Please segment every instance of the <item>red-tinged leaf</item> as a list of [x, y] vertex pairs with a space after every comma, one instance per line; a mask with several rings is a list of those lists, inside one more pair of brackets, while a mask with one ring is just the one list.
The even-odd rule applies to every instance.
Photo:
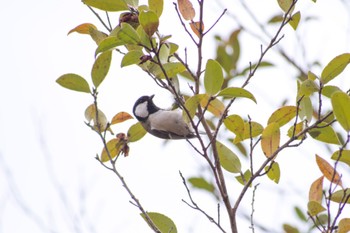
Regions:
[[128, 7], [125, 1], [123, 0], [82, 0], [83, 3], [89, 6], [97, 8], [104, 11], [121, 11], [128, 10]]
[[281, 127], [290, 121], [294, 118], [295, 118], [297, 110], [297, 107], [293, 106], [284, 106], [278, 109], [274, 112], [272, 114], [268, 120], [268, 124], [273, 123], [273, 122], [276, 123]]
[[185, 20], [193, 20], [195, 16], [195, 11], [191, 2], [189, 1], [191, 0], [177, 0], [180, 13]]
[[206, 64], [206, 67], [204, 77], [204, 83], [205, 89], [207, 94], [212, 95], [216, 94], [221, 88], [222, 85], [224, 81], [223, 73], [222, 68], [218, 62], [212, 59], [209, 59]]
[[112, 118], [111, 125], [123, 122], [130, 119], [134, 119], [133, 118], [129, 113], [125, 112], [120, 112], [118, 113]]
[[321, 176], [321, 177], [315, 180], [311, 185], [309, 191], [309, 201], [315, 201], [320, 203], [320, 204], [322, 203], [323, 191], [323, 182], [324, 176]]
[[95, 61], [93, 66], [92, 69], [91, 74], [92, 80], [96, 88], [100, 85], [105, 78], [109, 70], [112, 58], [112, 51], [107, 51], [105, 52], [100, 54]]
[[[147, 214], [154, 224], [159, 230], [160, 232], [165, 233], [177, 233], [177, 229], [175, 223], [168, 217], [162, 214], [154, 212], [147, 212]], [[145, 215], [142, 212], [141, 214], [142, 218], [147, 222]]]
[[68, 89], [80, 92], [90, 93], [90, 89], [89, 85], [86, 80], [82, 77], [76, 74], [68, 73], [70, 74], [65, 74], [59, 77], [56, 81], [59, 85]]
[[338, 226], [338, 233], [349, 233], [350, 231], [350, 218], [344, 218], [340, 220]]
[[272, 156], [275, 151], [279, 148], [280, 138], [280, 131], [279, 124], [275, 122], [274, 122], [272, 123], [271, 123], [263, 130], [261, 138], [261, 146], [264, 153], [266, 157], [268, 157]]
[[330, 81], [336, 77], [341, 73], [343, 72], [343, 71], [350, 62], [350, 53], [347, 53], [340, 55], [331, 60], [322, 71], [320, 81], [324, 84], [328, 83]]
[[316, 162], [321, 172], [329, 181], [342, 187], [342, 184], [341, 177], [335, 169], [325, 160], [316, 154]]
[[340, 151], [338, 151], [334, 152], [332, 156], [331, 155], [331, 159], [338, 161], [340, 161], [347, 164], [349, 167], [350, 165], [350, 150], [342, 150], [340, 155]]
[[319, 202], [315, 201], [309, 201], [308, 204], [308, 212], [311, 216], [315, 216], [320, 213], [326, 210], [327, 209], [323, 207]]
[[129, 143], [130, 142], [134, 142], [140, 140], [147, 132], [143, 127], [140, 122], [135, 123], [137, 124], [132, 125], [129, 129], [127, 133]]
[[72, 33], [72, 32], [76, 32], [82, 34], [90, 34], [90, 33], [92, 29], [97, 30], [97, 27], [94, 25], [90, 23], [83, 23], [85, 24], [81, 24], [76, 27], [72, 29], [68, 32], [68, 35]]
[[331, 199], [333, 201], [337, 203], [345, 203], [350, 204], [350, 188], [345, 188], [347, 189], [339, 190], [337, 191], [332, 194]]
[[342, 92], [337, 92], [332, 95], [331, 100], [332, 105], [333, 109], [333, 112], [337, 120], [344, 130], [348, 132], [350, 131], [350, 98], [346, 93]]
[[139, 15], [139, 21], [144, 30], [148, 36], [149, 37], [151, 37], [158, 29], [159, 24], [159, 20], [157, 15], [155, 12], [151, 11], [141, 11]]
[[240, 173], [241, 171], [241, 164], [239, 159], [237, 155], [234, 153], [227, 147], [223, 144], [218, 141], [216, 142], [217, 152], [219, 156], [220, 162], [220, 163], [223, 168], [229, 172], [234, 173]]
[[192, 22], [191, 21], [190, 26], [192, 30], [196, 35], [198, 37], [202, 36], [200, 35], [203, 34], [204, 30], [204, 24], [199, 22]]

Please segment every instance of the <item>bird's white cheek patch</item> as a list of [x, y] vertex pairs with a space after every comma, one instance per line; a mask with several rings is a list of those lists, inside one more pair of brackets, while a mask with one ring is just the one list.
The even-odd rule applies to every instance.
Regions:
[[145, 102], [143, 103], [138, 105], [135, 110], [135, 115], [139, 117], [144, 118], [148, 117], [149, 114], [147, 108], [147, 102]]

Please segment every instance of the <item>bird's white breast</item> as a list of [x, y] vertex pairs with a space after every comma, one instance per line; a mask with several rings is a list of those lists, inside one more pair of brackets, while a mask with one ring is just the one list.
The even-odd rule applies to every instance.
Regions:
[[155, 113], [150, 115], [148, 121], [150, 122], [150, 126], [152, 130], [159, 130], [163, 131], [170, 132], [180, 135], [186, 135], [190, 133], [191, 132], [188, 125], [183, 119], [182, 114], [180, 111], [172, 111], [160, 110]]

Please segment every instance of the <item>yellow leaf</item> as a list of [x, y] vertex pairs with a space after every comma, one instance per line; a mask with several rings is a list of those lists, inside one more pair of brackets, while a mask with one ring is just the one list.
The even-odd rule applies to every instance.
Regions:
[[322, 173], [329, 181], [342, 187], [342, 184], [341, 177], [335, 169], [325, 160], [316, 154], [316, 161], [319, 168]]
[[316, 180], [311, 184], [309, 192], [309, 201], [315, 201], [320, 203], [322, 202], [323, 190], [323, 182], [324, 176], [322, 176]]
[[222, 116], [223, 113], [225, 109], [225, 105], [219, 100], [215, 98], [216, 99], [212, 99], [209, 95], [205, 94], [204, 93], [200, 101], [200, 105], [204, 108], [206, 108], [207, 107], [209, 112], [210, 112], [214, 115], [218, 117]]
[[90, 123], [92, 120], [94, 129], [98, 131], [103, 132], [106, 130], [108, 130], [112, 133], [113, 133], [110, 129], [110, 128], [107, 129], [108, 122], [106, 117], [104, 113], [100, 110], [98, 109], [97, 113], [96, 110], [96, 108], [94, 104], [92, 104], [88, 106], [85, 111], [85, 116], [86, 120]]
[[177, 0], [180, 13], [185, 20], [193, 20], [193, 19], [195, 16], [195, 11], [191, 2], [189, 1], [191, 0]]
[[[101, 157], [100, 158], [102, 162], [106, 162], [109, 161], [117, 156], [122, 151], [124, 144], [125, 146], [125, 142], [123, 139], [117, 138], [115, 138], [108, 141], [106, 145], [107, 149], [104, 147], [101, 153]], [[110, 157], [108, 156], [110, 155]], [[108, 154], [109, 152], [109, 155]]]
[[272, 123], [271, 123], [263, 130], [261, 138], [261, 146], [264, 153], [266, 157], [268, 157], [272, 156], [275, 151], [279, 148], [280, 138], [280, 129], [278, 123], [274, 122]]
[[273, 123], [273, 122], [278, 123], [279, 127], [280, 127], [284, 125], [294, 118], [296, 116], [297, 108], [298, 107], [292, 106], [284, 106], [278, 109], [273, 113], [272, 114], [268, 120], [268, 124]]
[[346, 233], [350, 232], [350, 218], [344, 218], [339, 221], [338, 229], [338, 233]]
[[[192, 22], [191, 21], [190, 26], [192, 30], [197, 36], [198, 37], [200, 37], [201, 34], [203, 34], [204, 28], [204, 24], [199, 22]], [[201, 28], [201, 32], [200, 30]]]
[[319, 202], [313, 201], [309, 201], [308, 204], [308, 212], [311, 216], [315, 216], [320, 213], [326, 210]]
[[125, 112], [120, 112], [118, 113], [112, 118], [111, 125], [123, 122], [130, 119], [134, 119], [133, 118], [129, 113]]

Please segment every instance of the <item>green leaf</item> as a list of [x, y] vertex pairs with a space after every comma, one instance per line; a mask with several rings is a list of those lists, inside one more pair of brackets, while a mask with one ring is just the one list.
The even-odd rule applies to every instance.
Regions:
[[[185, 107], [189, 113], [190, 114], [190, 118], [193, 119], [193, 117], [194, 117], [200, 102], [201, 98], [203, 98], [204, 95], [203, 94], [199, 94], [197, 95], [191, 96], [191, 97], [187, 99], [185, 103]], [[190, 119], [189, 119], [187, 114], [185, 110], [183, 110], [183, 117], [186, 122], [190, 122]]]
[[93, 83], [94, 84], [96, 88], [100, 85], [106, 76], [109, 70], [111, 62], [112, 56], [112, 51], [106, 51], [98, 56], [94, 63], [93, 67], [92, 68], [91, 75]]
[[244, 136], [244, 132], [245, 128], [243, 119], [238, 115], [234, 114], [229, 116], [224, 119], [224, 124], [226, 127], [228, 129], [234, 133], [235, 133], [236, 137], [237, 137], [241, 140], [242, 140]]
[[336, 133], [332, 127], [328, 125], [329, 126], [324, 126], [326, 125], [325, 123], [321, 123], [318, 128], [311, 129], [309, 132], [310, 136], [315, 139], [320, 141], [328, 143], [333, 144], [339, 145], [340, 143], [339, 139]]
[[140, 50], [133, 50], [124, 55], [124, 56], [121, 62], [121, 67], [123, 67], [135, 64], [139, 64], [141, 60], [140, 59], [142, 55], [143, 57], [143, 52]]
[[340, 151], [339, 150], [335, 152], [334, 152], [332, 156], [331, 155], [331, 159], [336, 160], [338, 160], [342, 162], [348, 164], [346, 165], [350, 166], [350, 150], [342, 150], [341, 153], [341, 157], [339, 158]]
[[345, 131], [349, 132], [350, 130], [350, 98], [346, 93], [342, 92], [337, 92], [332, 95], [331, 100], [332, 105], [333, 109], [333, 112], [336, 118], [339, 123], [344, 129]]
[[305, 215], [304, 211], [299, 208], [300, 207], [295, 206], [294, 209], [296, 213], [300, 220], [305, 221], [303, 222], [307, 222], [308, 220], [308, 219]]
[[280, 179], [280, 170], [279, 166], [277, 162], [273, 162], [270, 166], [265, 167], [265, 171], [267, 171], [267, 176], [273, 181], [278, 184]]
[[329, 86], [324, 86], [322, 90], [322, 95], [327, 96], [325, 97], [331, 98], [332, 95], [336, 92], [341, 91], [341, 89], [340, 88], [336, 86], [328, 85]]
[[324, 84], [328, 83], [330, 81], [336, 77], [341, 73], [343, 72], [343, 71], [350, 62], [350, 53], [345, 53], [343, 54], [338, 56], [331, 60], [326, 66], [323, 70], [321, 76], [320, 81]]
[[92, 7], [94, 7], [104, 11], [119, 11], [128, 10], [128, 7], [124, 0], [82, 0], [83, 3]]
[[296, 30], [300, 21], [301, 15], [299, 10], [298, 12], [293, 15], [292, 16], [290, 21], [289, 22], [289, 23], [292, 27], [295, 31]]
[[296, 106], [283, 106], [272, 113], [268, 120], [268, 124], [275, 123], [276, 123], [281, 127], [290, 121], [296, 116], [297, 108]]
[[350, 188], [345, 188], [347, 189], [340, 190], [333, 193], [331, 197], [331, 201], [338, 203], [345, 203], [345, 200], [347, 200], [346, 203], [349, 204], [350, 204], [350, 198], [345, 198], [350, 196]]
[[[282, 9], [286, 14], [292, 5], [293, 3], [293, 0], [277, 0], [278, 3], [281, 9]], [[293, 11], [294, 9], [294, 5], [291, 10], [289, 11], [290, 15]]]
[[117, 33], [117, 38], [118, 38], [123, 42], [126, 44], [138, 44], [140, 41], [140, 39], [137, 32], [136, 31], [130, 24], [126, 23], [121, 23], [121, 28]]
[[[240, 184], [245, 185], [247, 182], [251, 177], [251, 171], [249, 170], [245, 170], [247, 171], [243, 174], [243, 178], [242, 175], [237, 176], [235, 177]], [[253, 184], [250, 184], [250, 188], [252, 185]]]
[[244, 125], [244, 134], [242, 138], [236, 137], [233, 142], [234, 143], [236, 144], [242, 141], [251, 137], [253, 138], [254, 137], [258, 136], [262, 133], [264, 128], [263, 127], [262, 125], [256, 122], [252, 121], [249, 123], [250, 122], [245, 122]]
[[309, 201], [307, 206], [308, 208], [308, 212], [311, 216], [315, 216], [322, 212], [326, 210], [327, 209], [323, 207], [319, 202], [315, 201]]
[[[287, 134], [290, 138], [295, 136], [299, 134], [304, 128], [304, 122], [300, 122], [295, 125], [292, 125], [289, 129]], [[305, 138], [305, 134], [304, 134], [302, 135], [301, 135], [297, 138], [295, 139], [299, 140], [303, 140], [301, 139]]]
[[309, 79], [306, 79], [306, 80], [302, 82], [299, 88], [298, 92], [298, 96], [309, 96], [315, 92], [317, 92], [319, 89], [318, 85], [313, 81]]
[[[177, 229], [175, 223], [168, 217], [162, 214], [154, 212], [147, 212], [147, 214], [154, 224], [160, 231], [162, 233], [177, 233]], [[142, 212], [141, 214], [142, 217], [147, 223], [145, 215]]]
[[234, 153], [227, 147], [223, 144], [218, 141], [216, 141], [216, 145], [218, 154], [219, 155], [220, 163], [223, 168], [229, 172], [234, 173], [240, 173], [241, 171], [241, 164], [239, 159], [237, 155]]
[[162, 15], [163, 9], [163, 0], [148, 0], [149, 9], [154, 12], [155, 12], [158, 18]]
[[149, 37], [151, 37], [158, 29], [159, 24], [159, 20], [157, 15], [155, 12], [151, 11], [141, 11], [139, 15], [139, 21], [144, 30]]
[[204, 83], [205, 89], [207, 94], [212, 95], [216, 94], [221, 88], [222, 85], [224, 80], [223, 75], [222, 69], [219, 63], [213, 59], [209, 59], [206, 64], [206, 67], [204, 77]]
[[140, 122], [138, 122], [136, 123], [130, 127], [127, 133], [129, 143], [130, 142], [134, 142], [140, 140], [147, 132], [143, 127]]
[[65, 74], [59, 77], [56, 81], [61, 86], [71, 90], [82, 92], [90, 93], [90, 89], [89, 85], [85, 79], [77, 74], [69, 73], [70, 74]]
[[262, 150], [266, 157], [268, 157], [272, 156], [277, 149], [278, 149], [280, 141], [280, 131], [279, 124], [275, 122], [271, 122], [273, 123], [268, 124], [266, 128], [263, 130], [261, 138], [261, 144]]
[[284, 233], [300, 233], [300, 231], [295, 227], [288, 224], [283, 224], [283, 227]]
[[[163, 64], [163, 67], [166, 73], [168, 78], [172, 77], [186, 70], [186, 68], [182, 63], [178, 62], [170, 62], [172, 63], [167, 63]], [[157, 68], [154, 73], [152, 72], [156, 77], [161, 79], [164, 78], [165, 78], [165, 76], [162, 70], [161, 70], [158, 65]]]
[[253, 94], [252, 94], [248, 91], [242, 88], [234, 87], [229, 87], [224, 89], [218, 93], [218, 96], [222, 96], [230, 98], [235, 98], [240, 97], [247, 98], [255, 102], [256, 104], [256, 100]]
[[109, 36], [100, 42], [95, 52], [95, 56], [96, 56], [100, 53], [110, 50], [122, 45], [126, 45], [124, 44], [126, 43], [119, 38], [115, 36]]
[[188, 183], [189, 181], [192, 185], [192, 186], [196, 188], [205, 190], [211, 193], [213, 193], [215, 189], [214, 185], [211, 183], [210, 183], [205, 179], [201, 177], [192, 177], [188, 179]]
[[304, 96], [300, 102], [299, 109], [299, 118], [302, 120], [306, 119], [309, 123], [311, 121], [313, 114], [313, 108], [312, 103], [310, 97]]

